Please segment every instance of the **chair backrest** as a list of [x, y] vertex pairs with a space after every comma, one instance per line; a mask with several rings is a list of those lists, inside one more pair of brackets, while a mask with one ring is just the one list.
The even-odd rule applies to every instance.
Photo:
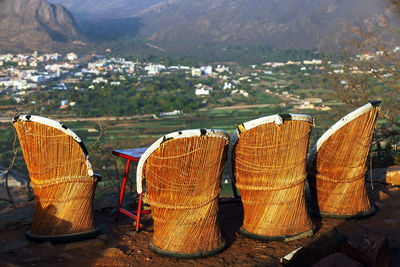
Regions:
[[153, 172], [151, 166], [160, 167], [159, 163], [164, 165], [160, 169], [161, 173], [156, 174], [162, 177], [171, 179], [175, 176], [176, 180], [169, 180], [170, 183], [180, 182], [185, 183], [185, 179], [193, 179], [192, 175], [204, 175], [215, 176], [215, 171], [220, 171], [220, 166], [210, 166], [208, 165], [225, 163], [225, 159], [220, 158], [225, 155], [225, 147], [229, 142], [229, 137], [227, 133], [221, 130], [198, 129], [186, 130], [170, 133], [160, 138], [149, 147], [142, 156], [138, 163], [137, 172], [137, 192], [142, 194], [142, 179], [146, 176], [146, 172]]
[[[333, 125], [317, 140], [309, 154], [307, 161], [307, 170], [313, 173], [315, 168], [321, 169], [325, 169], [324, 173], [328, 172], [335, 176], [342, 178], [360, 174], [365, 167], [365, 163], [369, 150], [375, 126], [381, 103], [380, 101], [373, 101], [348, 114]], [[343, 168], [336, 168], [341, 165]], [[329, 178], [335, 179], [334, 177]]]
[[13, 120], [13, 124], [17, 132], [24, 157], [31, 179], [31, 183], [33, 187], [41, 187], [50, 184], [77, 181], [93, 181], [95, 178], [89, 159], [87, 150], [80, 138], [63, 124], [48, 118], [32, 115], [18, 115]]
[[[305, 171], [304, 159], [306, 154], [309, 136], [311, 130], [313, 125], [313, 120], [311, 116], [299, 114], [277, 114], [249, 121], [241, 124], [232, 136], [228, 156], [228, 161], [229, 169], [232, 171], [231, 176], [234, 182], [237, 175], [245, 174], [259, 178], [266, 175], [281, 176], [287, 179], [299, 179], [298, 172], [292, 169], [298, 167], [302, 177]], [[280, 180], [270, 182], [274, 183], [274, 187], [279, 186], [280, 183], [285, 184], [289, 181]], [[263, 183], [269, 183], [266, 179]]]

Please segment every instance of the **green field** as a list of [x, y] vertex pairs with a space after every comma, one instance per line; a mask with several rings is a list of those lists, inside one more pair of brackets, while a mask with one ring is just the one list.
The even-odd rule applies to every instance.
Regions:
[[[89, 121], [87, 122], [69, 122], [65, 124], [78, 134], [88, 148], [92, 163], [96, 171], [103, 176], [103, 182], [100, 186], [113, 188], [117, 191], [126, 160], [112, 156], [112, 150], [116, 149], [141, 147], [150, 145], [158, 138], [168, 133], [185, 129], [209, 128], [225, 130], [230, 136], [239, 124], [254, 119], [278, 113], [303, 113], [311, 115], [315, 120], [315, 124], [310, 137], [310, 147], [316, 141], [323, 132], [327, 129], [338, 119], [346, 114], [347, 110], [336, 108], [329, 112], [325, 112], [310, 110], [303, 110], [301, 111], [278, 107], [274, 108], [270, 107], [263, 108], [239, 109], [201, 111], [194, 113], [156, 119], [149, 117], [138, 119], [111, 121], [105, 121], [101, 122], [101, 128], [106, 130], [102, 133], [99, 143], [96, 143], [101, 132], [98, 122]], [[13, 130], [11, 124], [0, 124], [0, 128], [1, 154], [0, 152], [1, 165], [8, 166], [12, 153]], [[19, 151], [16, 167], [21, 170], [26, 172], [26, 168], [22, 157], [22, 153]], [[222, 195], [228, 195], [232, 194], [231, 185], [223, 183]], [[229, 177], [229, 173], [225, 170], [224, 175], [224, 179]], [[131, 170], [132, 177], [134, 177], [135, 170]], [[92, 131], [97, 128], [97, 132]], [[87, 131], [91, 128], [91, 132]]]

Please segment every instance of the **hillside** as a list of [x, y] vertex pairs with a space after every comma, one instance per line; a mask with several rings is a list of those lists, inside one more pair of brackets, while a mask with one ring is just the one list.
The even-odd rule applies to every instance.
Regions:
[[[96, 23], [105, 19], [109, 22], [118, 18], [119, 22], [115, 21], [115, 30], [126, 24], [127, 20], [131, 22], [129, 29], [125, 31], [130, 37], [157, 45], [168, 50], [182, 49], [206, 44], [237, 45], [262, 45], [283, 48], [307, 49], [322, 48], [334, 49], [339, 46], [349, 30], [354, 27], [367, 28], [373, 25], [383, 26], [388, 21], [393, 19], [394, 15], [385, 2], [380, 0], [356, 0], [352, 1], [336, 0], [307, 0], [303, 1], [289, 0], [206, 0], [202, 1], [178, 0], [131, 1], [121, 0], [109, 2], [104, 0], [98, 1], [87, 1], [83, 4], [76, 0], [50, 0], [67, 6], [76, 15], [83, 31], [92, 32], [96, 25], [100, 28], [106, 24]], [[113, 31], [109, 27], [106, 32]], [[90, 31], [86, 30], [89, 24]]]
[[115, 0], [111, 1], [105, 0], [89, 0], [85, 1], [75, 0], [50, 0], [48, 1], [56, 4], [60, 4], [72, 11], [77, 21], [84, 21], [102, 19], [106, 19], [124, 17], [134, 17], [136, 13], [155, 5], [163, 1], [163, 0]]
[[0, 0], [0, 47], [2, 51], [21, 51], [31, 50], [48, 51], [55, 50], [59, 51], [70, 46], [80, 44], [84, 44], [80, 41], [83, 38], [75, 22], [73, 17], [65, 7], [58, 5], [50, 4], [44, 0]]

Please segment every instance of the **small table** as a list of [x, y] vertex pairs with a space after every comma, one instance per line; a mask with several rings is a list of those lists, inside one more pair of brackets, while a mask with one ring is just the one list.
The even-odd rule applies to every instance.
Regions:
[[142, 155], [147, 149], [147, 147], [142, 148], [128, 149], [113, 150], [112, 153], [113, 155], [121, 157], [127, 159], [124, 178], [123, 179], [120, 194], [117, 211], [116, 212], [115, 220], [117, 221], [120, 213], [122, 213], [136, 220], [136, 230], [138, 233], [140, 222], [140, 215], [146, 213], [150, 213], [150, 210], [142, 210], [142, 193], [139, 194], [139, 197], [137, 211], [133, 211], [131, 212], [121, 207], [123, 200], [126, 183], [128, 177], [129, 169], [131, 161], [138, 162]]

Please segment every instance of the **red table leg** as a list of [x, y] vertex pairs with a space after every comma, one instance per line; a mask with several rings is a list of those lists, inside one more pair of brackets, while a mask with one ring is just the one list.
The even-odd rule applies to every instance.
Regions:
[[138, 205], [136, 219], [136, 232], [140, 231], [139, 230], [140, 222], [141, 211], [142, 207], [142, 193], [140, 193], [139, 196]]
[[118, 220], [121, 207], [123, 199], [124, 193], [125, 188], [128, 175], [129, 171], [130, 164], [131, 160], [129, 159], [128, 159], [126, 164], [125, 173], [122, 183], [120, 194], [118, 206], [115, 218], [116, 222]]

